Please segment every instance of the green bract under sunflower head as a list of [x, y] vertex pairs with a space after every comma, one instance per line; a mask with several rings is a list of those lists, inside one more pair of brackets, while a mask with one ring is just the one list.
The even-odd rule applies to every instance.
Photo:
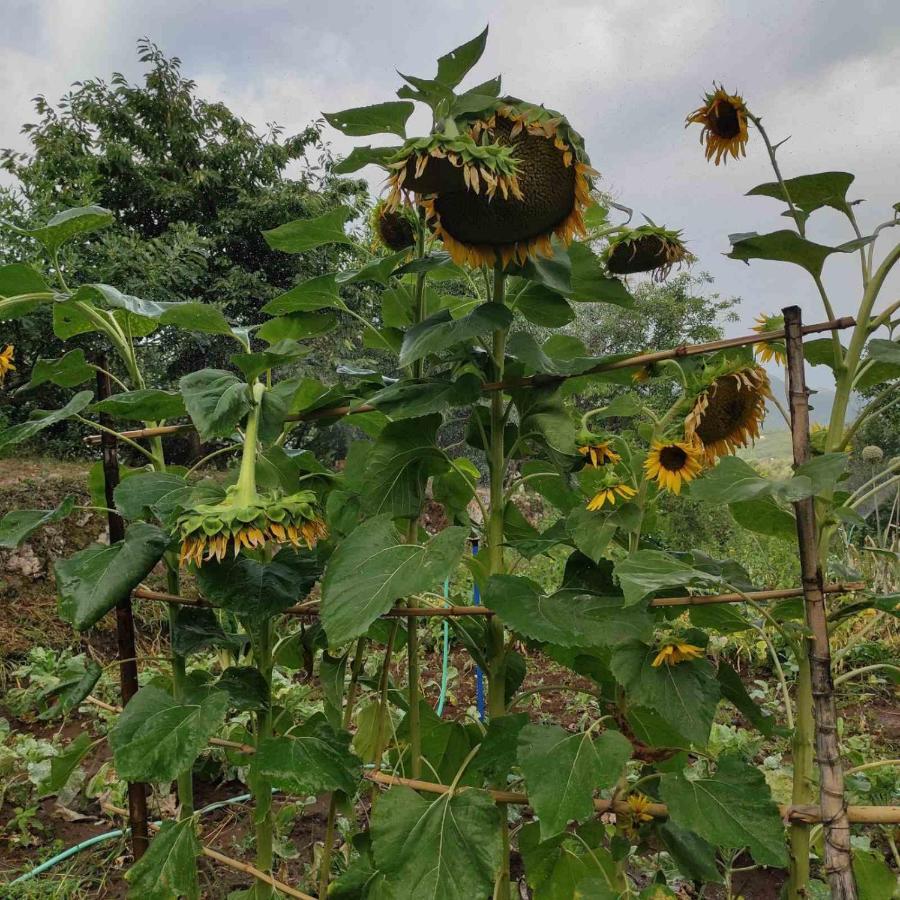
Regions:
[[653, 225], [646, 225], [632, 229], [628, 229], [611, 239], [606, 252], [606, 262], [608, 271], [616, 276], [646, 272], [653, 272], [654, 280], [661, 281], [668, 277], [672, 267], [687, 262], [692, 262], [694, 257], [686, 248], [681, 236], [681, 232]]
[[212, 559], [220, 561], [231, 551], [235, 556], [243, 549], [260, 549], [268, 543], [300, 545], [304, 544], [311, 549], [319, 539], [327, 535], [327, 530], [317, 511], [315, 494], [310, 491], [300, 491], [287, 496], [276, 493], [255, 494], [251, 499], [241, 499], [239, 485], [229, 487], [223, 500], [212, 504], [199, 504], [183, 512], [176, 522], [176, 529], [181, 542], [180, 563], [192, 562], [197, 566]]

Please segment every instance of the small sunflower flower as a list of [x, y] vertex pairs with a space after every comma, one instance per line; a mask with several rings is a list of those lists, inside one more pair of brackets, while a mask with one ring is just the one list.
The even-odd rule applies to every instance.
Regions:
[[657, 668], [664, 664], [668, 666], [676, 665], [684, 661], [703, 657], [703, 649], [697, 646], [673, 639], [665, 642], [650, 665]]
[[652, 445], [644, 464], [644, 468], [647, 478], [655, 481], [660, 489], [679, 494], [683, 483], [687, 483], [694, 479], [703, 468], [702, 451], [694, 444], [681, 441], [655, 441]]
[[15, 371], [16, 367], [13, 363], [14, 355], [14, 346], [10, 344], [5, 347], [0, 353], [0, 385], [4, 382], [6, 376], [9, 371]]
[[602, 442], [586, 444], [578, 448], [578, 452], [587, 458], [587, 464], [594, 467], [601, 467], [609, 463], [616, 463], [621, 460], [621, 456], [611, 449], [608, 442], [604, 441]]
[[[783, 341], [760, 341], [754, 345], [754, 351], [763, 363], [767, 363], [774, 360], [777, 365], [785, 365], [787, 360], [785, 346]], [[761, 334], [771, 331], [784, 329], [784, 321], [783, 316], [761, 314], [756, 317], [756, 323], [752, 329], [756, 333]]]
[[636, 495], [637, 491], [629, 485], [622, 482], [618, 482], [601, 488], [587, 504], [588, 511], [596, 511], [601, 509], [608, 502], [611, 506], [615, 505], [617, 496], [625, 500], [627, 500]]
[[654, 817], [648, 811], [651, 805], [651, 799], [639, 792], [629, 794], [626, 800], [629, 809], [629, 813], [635, 823], [640, 823], [652, 821]]
[[748, 111], [743, 99], [739, 94], [729, 95], [723, 87], [714, 85], [714, 92], [705, 96], [704, 103], [686, 118], [686, 127], [692, 124], [702, 125], [700, 140], [706, 144], [705, 154], [707, 161], [714, 159], [716, 166], [731, 155], [735, 160], [746, 155], [746, 145], [749, 139], [748, 126]]
[[636, 368], [631, 375], [632, 382], [636, 384], [642, 384], [647, 382], [658, 374], [659, 367], [653, 363], [647, 363]]

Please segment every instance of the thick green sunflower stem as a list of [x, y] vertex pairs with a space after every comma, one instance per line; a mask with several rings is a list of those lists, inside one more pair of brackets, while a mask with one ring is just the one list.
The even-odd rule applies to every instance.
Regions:
[[265, 385], [258, 382], [252, 386], [253, 404], [246, 420], [243, 448], [237, 486], [237, 494], [236, 499], [238, 503], [251, 504], [256, 497], [256, 452], [258, 437], [261, 398], [265, 392]]
[[[489, 514], [486, 527], [488, 571], [491, 575], [503, 573], [505, 565], [503, 549], [504, 533], [504, 489], [506, 469], [506, 450], [504, 444], [504, 432], [505, 422], [502, 390], [491, 393], [488, 459], [490, 482]], [[504, 628], [498, 617], [494, 616], [488, 620], [487, 663], [488, 689], [488, 714], [491, 720], [506, 715], [506, 652]], [[505, 805], [501, 805], [502, 818], [501, 833], [503, 847], [502, 866], [495, 883], [494, 900], [510, 900], [510, 838]], [[494, 332], [492, 346], [493, 376], [496, 381], [503, 381], [507, 330], [501, 329]], [[492, 299], [493, 303], [503, 303], [505, 298], [505, 275], [499, 266], [494, 273]]]
[[[266, 706], [255, 714], [255, 747], [259, 747], [261, 743], [272, 735], [272, 715], [271, 692], [273, 667], [273, 622], [268, 618], [260, 622], [248, 623], [255, 663], [266, 684]], [[251, 779], [250, 786], [254, 798], [256, 829], [256, 867], [265, 872], [271, 872], [274, 860], [273, 843], [272, 787], [268, 779]], [[262, 896], [269, 896], [271, 889], [268, 884], [260, 883], [258, 893], [262, 891]]]

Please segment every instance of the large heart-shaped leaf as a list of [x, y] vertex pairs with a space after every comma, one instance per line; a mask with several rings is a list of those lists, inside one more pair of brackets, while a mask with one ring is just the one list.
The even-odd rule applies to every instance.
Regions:
[[322, 113], [329, 124], [348, 136], [363, 136], [382, 133], [391, 133], [405, 138], [405, 125], [414, 109], [414, 103], [407, 101], [390, 101], [383, 103], [349, 109], [333, 113]]
[[72, 496], [67, 496], [54, 510], [14, 510], [7, 513], [0, 520], [0, 549], [11, 549], [19, 546], [32, 534], [44, 525], [53, 523], [67, 517], [71, 513], [76, 499]]
[[373, 621], [390, 608], [393, 602], [420, 591], [432, 589], [452, 573], [463, 554], [467, 532], [463, 527], [451, 527], [442, 531], [423, 545], [402, 543], [389, 513], [371, 519], [348, 536], [330, 558], [322, 586], [322, 622], [332, 646], [340, 645], [365, 633]]
[[341, 302], [333, 272], [325, 275], [315, 277], [299, 284], [265, 304], [260, 311], [275, 316], [302, 311], [313, 311], [337, 306]]
[[639, 550], [616, 564], [614, 570], [624, 594], [626, 606], [638, 603], [659, 590], [680, 587], [710, 588], [721, 584], [721, 579], [677, 559], [662, 551], [648, 550]]
[[114, 500], [116, 508], [125, 518], [136, 519], [145, 517], [148, 512], [163, 521], [191, 496], [192, 489], [187, 483], [184, 477], [170, 472], [140, 472], [120, 482], [114, 492]]
[[618, 731], [606, 731], [595, 741], [589, 731], [571, 734], [557, 725], [526, 725], [518, 734], [518, 761], [525, 775], [530, 802], [540, 822], [541, 837], [545, 840], [565, 830], [570, 820], [582, 821], [594, 815], [593, 794], [595, 789], [609, 787], [617, 781], [632, 752], [631, 743]]
[[448, 407], [464, 406], [477, 402], [480, 396], [480, 379], [472, 373], [465, 373], [453, 382], [447, 378], [426, 380], [407, 380], [399, 381], [383, 389], [368, 399], [369, 403], [395, 419], [424, 416], [442, 411]]
[[562, 295], [539, 283], [533, 282], [526, 282], [524, 288], [515, 296], [515, 307], [531, 323], [542, 327], [559, 328], [564, 326], [575, 320], [575, 314], [569, 303]]
[[321, 569], [316, 554], [284, 548], [270, 562], [259, 562], [242, 554], [219, 562], [206, 562], [197, 569], [196, 575], [202, 594], [212, 603], [239, 615], [260, 618], [276, 615], [305, 596], [320, 577]]
[[153, 839], [146, 853], [126, 872], [125, 877], [129, 884], [129, 898], [140, 898], [144, 900], [173, 900], [178, 897], [187, 900], [199, 900], [200, 894], [196, 860], [202, 850], [195, 832], [195, 818], [188, 817], [179, 821], [164, 821], [159, 832]]
[[680, 774], [664, 774], [660, 780], [661, 797], [669, 808], [669, 815], [676, 824], [696, 833], [715, 846], [730, 849], [747, 847], [756, 864], [785, 867], [788, 860], [781, 819], [777, 805], [771, 799], [769, 788], [761, 772], [735, 755], [727, 753], [719, 757], [716, 775], [689, 780]]
[[92, 626], [110, 610], [128, 597], [130, 593], [150, 572], [162, 557], [169, 543], [169, 535], [155, 525], [139, 522], [128, 527], [123, 540], [109, 545], [94, 544], [66, 559], [55, 561], [54, 566], [61, 617], [72, 624], [80, 632]]
[[628, 308], [633, 307], [634, 301], [623, 283], [618, 279], [608, 275], [602, 262], [586, 243], [575, 242], [569, 246], [568, 253], [571, 265], [571, 278], [570, 289], [567, 295], [572, 300], [578, 302], [605, 302]]
[[33, 388], [48, 382], [64, 387], [75, 387], [94, 376], [95, 369], [87, 363], [83, 349], [79, 348], [68, 352], [58, 359], [49, 359], [39, 358], [33, 366], [28, 388]]
[[[45, 302], [52, 302], [52, 297], [49, 287], [40, 275], [30, 266], [19, 262], [0, 266], [0, 321], [17, 319], [29, 314]], [[20, 299], [22, 295], [35, 294], [47, 294], [46, 300], [34, 299]]]
[[288, 253], [301, 253], [328, 243], [352, 244], [352, 238], [345, 233], [344, 226], [352, 211], [345, 207], [337, 207], [321, 216], [294, 220], [267, 231], [263, 231], [263, 235], [268, 245], [273, 249]]
[[334, 174], [341, 175], [350, 174], [370, 164], [384, 165], [389, 157], [393, 156], [400, 148], [399, 146], [375, 147], [367, 145], [354, 148], [349, 155], [335, 164], [333, 168]]
[[754, 259], [791, 262], [804, 268], [814, 276], [820, 276], [825, 261], [830, 254], [841, 252], [855, 252], [859, 247], [847, 244], [836, 247], [823, 245], [807, 240], [791, 230], [782, 230], [766, 234], [733, 235], [732, 251], [726, 256], [747, 262]]
[[50, 775], [39, 784], [40, 796], [44, 797], [62, 792], [80, 763], [90, 751], [94, 744], [88, 731], [82, 731], [61, 753], [50, 758]]
[[562, 590], [545, 596], [538, 585], [529, 579], [519, 576], [497, 575], [491, 577], [483, 591], [484, 603], [496, 611], [507, 625], [526, 637], [566, 647], [594, 647], [605, 646], [633, 639], [648, 639], [652, 633], [653, 623], [645, 608], [637, 606], [626, 607], [621, 596], [600, 596], [576, 590]]
[[40, 242], [51, 256], [55, 255], [60, 247], [67, 241], [77, 236], [102, 229], [113, 223], [114, 217], [110, 210], [97, 206], [88, 206], [64, 210], [51, 218], [46, 225], [36, 229], [21, 231]]
[[77, 393], [63, 408], [51, 411], [37, 411], [29, 420], [0, 431], [0, 448], [17, 444], [30, 439], [45, 429], [59, 422], [78, 414], [88, 406], [94, 397], [91, 391], [86, 390]]
[[140, 389], [111, 396], [92, 405], [91, 410], [97, 412], [120, 418], [147, 421], [156, 421], [185, 415], [185, 403], [180, 394], [157, 389]]
[[508, 327], [512, 320], [512, 312], [501, 303], [482, 303], [467, 315], [455, 320], [448, 309], [441, 310], [408, 330], [404, 336], [398, 364], [405, 366], [430, 354], [439, 352], [483, 334], [491, 333], [496, 330]]
[[706, 745], [720, 694], [719, 685], [709, 663], [704, 659], [654, 667], [652, 663], [658, 653], [655, 649], [636, 641], [618, 645], [612, 650], [611, 669], [616, 679], [625, 690], [630, 705], [648, 708], [657, 714], [673, 729], [687, 740], [701, 747]]
[[179, 774], [190, 769], [197, 757], [224, 722], [229, 702], [227, 693], [212, 691], [198, 704], [179, 704], [165, 691], [151, 685], [142, 688], [129, 701], [109, 736], [109, 741], [113, 751], [116, 770], [121, 778], [132, 781], [163, 782], [174, 780]]
[[361, 762], [349, 749], [349, 734], [336, 732], [321, 719], [291, 731], [289, 735], [265, 739], [255, 753], [251, 765], [252, 776], [266, 779], [275, 787], [298, 796], [316, 795], [324, 791], [341, 791], [351, 796], [355, 793], [361, 774]]
[[215, 437], [228, 437], [250, 409], [250, 399], [247, 385], [230, 372], [214, 369], [204, 369], [182, 376], [179, 385], [186, 408], [203, 441]]
[[435, 80], [450, 88], [455, 88], [480, 59], [485, 47], [488, 34], [488, 26], [479, 35], [452, 50], [438, 59], [437, 75]]
[[490, 895], [496, 873], [501, 864], [502, 850], [499, 827], [501, 814], [493, 800], [486, 792], [469, 789], [427, 800], [408, 787], [396, 787], [380, 797], [375, 807], [371, 828], [373, 852], [378, 868], [383, 872], [396, 900], [470, 900]]
[[850, 206], [846, 199], [847, 191], [854, 180], [854, 175], [844, 172], [832, 171], [801, 176], [785, 180], [783, 184], [778, 182], [771, 182], [758, 185], [747, 192], [748, 196], [764, 196], [783, 201], [787, 204], [789, 199], [805, 221], [812, 212], [823, 207], [829, 207], [849, 214]]

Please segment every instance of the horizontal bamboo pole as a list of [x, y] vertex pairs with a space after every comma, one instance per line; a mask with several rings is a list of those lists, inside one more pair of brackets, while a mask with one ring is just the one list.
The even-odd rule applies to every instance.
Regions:
[[[745, 594], [731, 593], [716, 595], [653, 598], [648, 605], [652, 607], [696, 606], [715, 604], [745, 602], [749, 599], [755, 601], [770, 601], [803, 596], [803, 588], [790, 588], [749, 592]], [[448, 606], [444, 607], [394, 607], [384, 614], [384, 618], [437, 617], [493, 616], [495, 611], [482, 606]], [[174, 604], [212, 608], [213, 604], [201, 598], [189, 598], [139, 587], [133, 591], [133, 598], [150, 600]], [[866, 585], [862, 582], [838, 582], [824, 586], [825, 594], [846, 593], [863, 590]], [[301, 616], [318, 616], [318, 600], [285, 608], [283, 614]]]
[[[481, 390], [483, 394], [511, 388], [519, 389], [561, 383], [570, 379], [646, 365], [667, 360], [683, 358], [764, 342], [784, 340], [787, 332], [783, 329], [769, 331], [692, 345], [684, 344], [672, 349], [640, 354], [616, 361], [601, 363], [585, 372], [571, 375], [537, 375], [482, 384]], [[364, 404], [357, 406], [342, 406], [289, 415], [285, 421], [307, 422], [375, 411], [376, 407]], [[120, 432], [119, 437], [137, 439], [170, 435], [192, 430], [194, 426], [190, 423], [138, 429]], [[855, 318], [847, 316], [819, 323], [803, 326], [802, 331], [804, 335], [844, 329], [856, 326]], [[101, 435], [95, 434], [83, 438], [86, 444], [100, 443]]]
[[[848, 814], [851, 822], [862, 824], [900, 824], [900, 806], [848, 806]], [[386, 786], [406, 786], [415, 790], [442, 795], [450, 792], [450, 787], [446, 785], [388, 775], [377, 770], [365, 773], [365, 779]], [[815, 805], [793, 806], [779, 804], [779, 811], [784, 821], [796, 821], [813, 824], [821, 821], [820, 808]], [[497, 802], [518, 805], [529, 805], [527, 794], [507, 791], [489, 790], [489, 794]], [[594, 799], [594, 808], [597, 813], [612, 812], [625, 814], [631, 811], [626, 801]], [[650, 803], [646, 811], [658, 819], [669, 816], [666, 804]]]
[[[231, 869], [251, 876], [268, 884], [286, 895], [304, 900], [317, 900], [313, 896], [298, 890], [276, 879], [267, 873], [249, 864], [228, 856], [205, 845], [201, 845], [201, 855], [211, 859]], [[103, 803], [100, 808], [109, 813], [127, 818], [128, 814], [126, 810], [109, 804]], [[155, 823], [149, 823], [149, 827], [157, 833], [161, 827]]]

